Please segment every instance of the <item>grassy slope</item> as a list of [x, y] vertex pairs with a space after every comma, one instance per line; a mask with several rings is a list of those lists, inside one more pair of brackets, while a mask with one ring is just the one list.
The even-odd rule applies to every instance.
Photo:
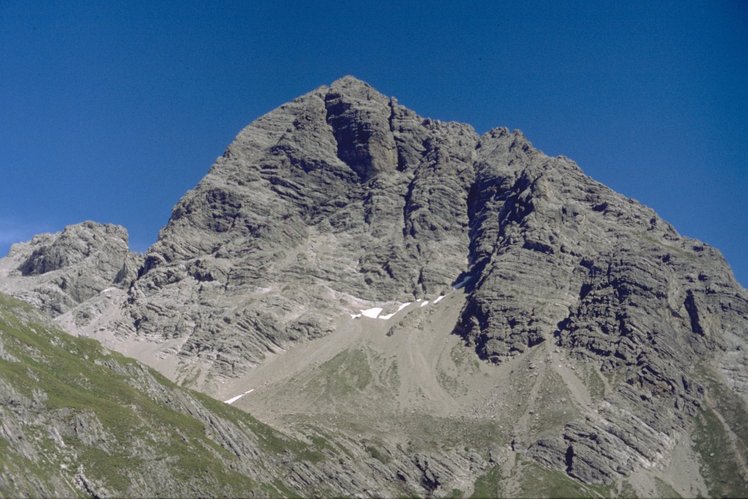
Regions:
[[[693, 447], [699, 456], [701, 465], [701, 471], [711, 495], [717, 497], [748, 497], [748, 477], [739, 463], [748, 460], [748, 409], [741, 398], [716, 381], [716, 377], [706, 374], [705, 379], [709, 401], [697, 417], [693, 437]], [[724, 425], [713, 408], [718, 408], [725, 424]], [[725, 423], [734, 435], [734, 440], [730, 438]]]
[[[106, 351], [95, 341], [72, 337], [43, 323], [27, 305], [0, 294], [0, 384], [0, 393], [6, 397], [0, 411], [5, 426], [13, 425], [14, 431], [0, 430], [0, 496], [85, 493], [76, 483], [82, 474], [99, 491], [119, 495], [148, 492], [196, 495], [208, 493], [231, 495], [290, 493], [288, 485], [274, 480], [269, 483], [257, 483], [273, 476], [272, 470], [262, 470], [282, 453], [285, 461], [317, 462], [323, 458], [315, 446], [290, 439], [242, 412], [200, 394], [179, 388], [155, 372], [121, 355]], [[94, 420], [92, 427], [76, 432], [76, 423]], [[270, 458], [261, 460], [252, 455], [257, 453]], [[222, 428], [229, 433], [229, 439], [222, 435]]]

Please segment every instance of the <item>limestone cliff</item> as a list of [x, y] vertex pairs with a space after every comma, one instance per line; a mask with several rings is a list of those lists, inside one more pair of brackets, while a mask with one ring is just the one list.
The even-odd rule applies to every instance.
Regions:
[[[730, 445], [727, 461], [746, 481], [746, 438], [741, 419], [748, 411], [748, 297], [717, 250], [682, 235], [650, 209], [589, 178], [571, 159], [544, 155], [519, 132], [498, 128], [480, 136], [468, 125], [425, 119], [355, 78], [346, 77], [280, 106], [243, 129], [198, 185], [178, 202], [157, 241], [143, 256], [128, 253], [124, 229], [87, 223], [19, 245], [0, 264], [0, 288], [50, 312], [70, 331], [101, 339], [110, 347], [141, 358], [175, 380], [215, 395], [244, 379], [263, 383], [246, 409], [328, 414], [338, 412], [343, 399], [354, 420], [376, 407], [383, 421], [407, 414], [440, 414], [446, 428], [492, 428], [477, 454], [499, 446], [588, 484], [618, 485], [641, 475], [635, 493], [652, 494], [654, 477], [667, 477], [666, 468], [691, 476], [678, 494], [720, 493], [718, 471], [726, 468], [690, 445], [713, 422]], [[460, 474], [448, 464], [436, 473], [413, 454], [429, 493]], [[465, 457], [454, 449], [438, 451], [452, 463]], [[498, 460], [510, 476], [514, 459]], [[326, 379], [319, 376], [324, 365], [331, 369]], [[338, 374], [343, 387], [331, 385]]]

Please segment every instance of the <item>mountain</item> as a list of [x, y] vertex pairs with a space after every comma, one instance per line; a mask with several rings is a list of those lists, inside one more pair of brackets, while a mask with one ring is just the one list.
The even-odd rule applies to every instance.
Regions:
[[[296, 438], [324, 434], [342, 448], [365, 452], [380, 464], [359, 475], [374, 481], [369, 493], [542, 495], [558, 488], [577, 494], [702, 495], [746, 495], [748, 397], [748, 297], [717, 250], [682, 235], [650, 209], [589, 178], [569, 158], [545, 156], [519, 132], [498, 128], [480, 136], [468, 125], [425, 119], [359, 80], [347, 76], [279, 107], [243, 129], [198, 185], [178, 202], [157, 241], [143, 256], [128, 252], [124, 228], [88, 222], [14, 246], [0, 265], [0, 290], [41, 308], [69, 333], [99, 339], [106, 347], [139, 359], [177, 383], [231, 403]], [[365, 493], [358, 485], [337, 491]]]

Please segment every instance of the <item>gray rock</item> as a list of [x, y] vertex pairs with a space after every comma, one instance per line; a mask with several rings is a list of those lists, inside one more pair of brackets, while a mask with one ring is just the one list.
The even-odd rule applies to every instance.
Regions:
[[609, 482], [619, 473], [628, 474], [637, 462], [656, 462], [674, 435], [683, 430], [700, 408], [703, 389], [697, 380], [710, 359], [721, 357], [727, 333], [746, 339], [747, 296], [717, 250], [697, 241], [682, 237], [651, 210], [586, 177], [575, 164], [564, 158], [549, 158], [531, 147], [521, 134], [500, 129], [489, 132], [478, 144], [477, 176], [471, 197], [471, 274], [473, 278], [469, 297], [456, 331], [475, 347], [479, 355], [498, 364], [549, 340], [620, 381], [607, 398], [606, 424], [585, 419], [567, 427], [561, 440], [539, 442], [533, 452], [547, 462], [564, 463], [566, 450], [574, 446], [576, 457], [573, 475], [586, 481]]
[[61, 233], [37, 235], [30, 242], [13, 245], [9, 254], [0, 264], [0, 291], [11, 293], [35, 305], [54, 316], [62, 314], [93, 297], [108, 287], [126, 288], [135, 277], [140, 258], [128, 250], [128, 233], [122, 226], [84, 222], [77, 225], [68, 226]]
[[213, 374], [235, 376], [262, 360], [266, 352], [331, 332], [337, 317], [351, 310], [335, 297], [373, 301], [409, 300], [446, 289], [465, 268], [468, 236], [467, 196], [474, 176], [471, 161], [477, 136], [470, 126], [425, 120], [358, 80], [348, 77], [316, 90], [267, 114], [242, 131], [197, 187], [180, 200], [155, 245], [146, 253], [144, 266], [131, 291], [129, 311], [138, 334], [158, 338], [188, 337], [179, 354], [184, 358], [194, 357], [212, 362]]
[[[0, 264], [0, 288], [57, 315], [67, 312], [64, 323], [83, 334], [113, 333], [123, 339], [165, 346], [152, 361], [172, 377], [209, 391], [224, 379], [240, 376], [264, 361], [266, 355], [335, 331], [342, 318], [364, 308], [438, 295], [458, 282], [465, 283], [466, 300], [453, 331], [485, 361], [501, 365], [533, 356], [531, 373], [542, 373], [551, 353], [602, 373], [604, 393], [575, 417], [542, 434], [524, 431], [513, 447], [539, 462], [588, 483], [614, 483], [640, 469], [652, 469], [666, 462], [676, 440], [691, 432], [714, 383], [738, 398], [733, 425], [748, 401], [748, 297], [717, 250], [680, 234], [648, 208], [587, 177], [575, 163], [564, 157], [549, 157], [534, 148], [520, 132], [497, 128], [479, 137], [470, 126], [425, 119], [356, 79], [348, 76], [279, 107], [243, 129], [201, 182], [178, 202], [157, 241], [142, 258], [128, 252], [123, 229], [86, 223], [15, 246]], [[426, 456], [395, 455], [389, 478], [403, 486], [397, 492], [434, 492], [458, 475], [455, 454]], [[172, 402], [202, 421], [211, 419], [187, 400], [176, 400], [135, 372], [128, 373], [153, 399]], [[253, 444], [227, 425], [214, 424], [215, 440], [235, 454], [252, 453]], [[293, 481], [303, 487], [319, 484], [330, 470], [298, 463], [292, 467]], [[346, 471], [337, 491], [366, 490], [373, 478]], [[391, 337], [401, 337], [419, 325], [405, 320], [390, 328]], [[542, 407], [527, 408], [534, 421], [543, 418]], [[109, 286], [121, 290], [108, 298], [100, 292]], [[494, 399], [484, 405], [499, 413]]]

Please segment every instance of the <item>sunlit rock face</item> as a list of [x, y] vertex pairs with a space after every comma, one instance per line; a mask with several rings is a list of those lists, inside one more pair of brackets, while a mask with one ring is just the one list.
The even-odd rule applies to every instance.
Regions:
[[190, 335], [181, 349], [183, 356], [213, 357], [215, 372], [231, 375], [261, 361], [266, 351], [284, 347], [289, 343], [330, 333], [339, 317], [369, 302], [396, 300], [403, 302], [446, 290], [468, 267], [469, 225], [468, 198], [474, 177], [473, 163], [478, 136], [470, 126], [424, 119], [360, 81], [349, 77], [318, 89], [263, 116], [243, 130], [201, 182], [181, 199], [155, 245], [146, 252], [144, 267], [131, 292], [130, 312], [139, 335], [171, 337]]
[[80, 224], [68, 226], [61, 233], [36, 235], [30, 242], [15, 244], [6, 258], [0, 260], [0, 291], [12, 293], [54, 316], [65, 313], [92, 298], [107, 288], [126, 288], [137, 275], [137, 270], [142, 263], [141, 258], [128, 250], [128, 234], [125, 228], [116, 225], [85, 222]]
[[[709, 401], [707, 385], [712, 381], [729, 390], [743, 405], [748, 397], [747, 351], [748, 297], [717, 250], [680, 234], [652, 210], [587, 177], [573, 161], [539, 152], [520, 132], [497, 128], [480, 136], [468, 125], [425, 119], [355, 78], [346, 77], [281, 106], [244, 128], [200, 183], [178, 202], [157, 241], [144, 255], [129, 254], [122, 228], [85, 224], [17, 246], [2, 263], [3, 289], [60, 316], [63, 325], [82, 334], [111, 333], [120, 339], [152, 346], [150, 362], [176, 380], [209, 391], [262, 365], [272, 355], [332, 334], [351, 321], [399, 321], [388, 333], [400, 335], [425, 327], [425, 320], [399, 320], [415, 310], [441, 306], [441, 297], [457, 291], [465, 298], [451, 323], [442, 325], [485, 365], [504, 366], [539, 361], [575, 395], [574, 407], [554, 426], [519, 424], [511, 445], [536, 461], [587, 483], [611, 483], [636, 471], [663, 467]], [[498, 387], [518, 381], [517, 392], [534, 400], [535, 384], [503, 375], [491, 380]], [[569, 366], [583, 366], [587, 374], [569, 372]]]

